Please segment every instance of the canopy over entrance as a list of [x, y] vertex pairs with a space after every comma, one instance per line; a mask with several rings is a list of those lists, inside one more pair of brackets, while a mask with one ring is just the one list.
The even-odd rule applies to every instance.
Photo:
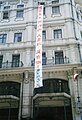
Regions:
[[64, 106], [64, 101], [66, 106], [70, 104], [69, 103], [70, 95], [69, 95], [66, 93], [44, 93], [42, 94], [36, 94], [33, 98], [34, 102], [34, 106], [40, 106], [38, 107], [46, 106], [44, 107], [51, 106], [49, 107], [53, 106], [51, 107], [56, 106]]

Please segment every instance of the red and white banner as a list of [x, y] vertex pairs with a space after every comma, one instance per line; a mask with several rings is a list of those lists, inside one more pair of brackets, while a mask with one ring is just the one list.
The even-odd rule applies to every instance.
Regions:
[[35, 82], [34, 87], [37, 88], [42, 87], [43, 86], [42, 77], [42, 35], [43, 21], [43, 5], [38, 5], [38, 14], [37, 23], [37, 27], [36, 40], [36, 44], [35, 57]]

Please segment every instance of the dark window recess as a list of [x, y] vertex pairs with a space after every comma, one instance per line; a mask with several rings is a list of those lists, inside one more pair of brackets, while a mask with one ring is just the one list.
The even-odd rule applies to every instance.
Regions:
[[13, 55], [12, 58], [12, 67], [19, 67], [20, 61], [20, 55]]
[[60, 29], [56, 29], [58, 30], [54, 30], [54, 39], [61, 39], [62, 37], [62, 30]]
[[17, 10], [16, 18], [22, 18], [23, 16], [24, 10]]
[[46, 53], [44, 51], [42, 54], [42, 65], [46, 65]]
[[22, 40], [22, 33], [15, 33], [14, 36], [14, 42], [21, 42]]
[[0, 34], [0, 43], [6, 43], [7, 35], [8, 34]]
[[55, 52], [55, 64], [64, 64], [64, 60], [63, 51], [57, 51], [59, 52]]
[[3, 14], [3, 19], [9, 19], [9, 12], [8, 11], [4, 11]]
[[2, 68], [3, 56], [2, 54], [0, 57], [0, 68]]

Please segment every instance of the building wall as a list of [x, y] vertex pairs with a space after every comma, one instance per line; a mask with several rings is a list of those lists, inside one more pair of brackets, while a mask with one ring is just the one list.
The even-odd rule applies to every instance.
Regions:
[[[54, 78], [59, 78], [63, 79], [68, 80], [66, 71], [67, 72], [70, 68], [70, 70], [76, 65], [81, 64], [82, 52], [82, 40], [81, 36], [80, 31], [82, 31], [82, 24], [81, 17], [82, 13], [80, 13], [80, 9], [82, 10], [82, 4], [81, 0], [77, 1], [72, 0], [72, 6], [71, 4], [71, 0], [59, 0], [61, 1], [57, 4], [60, 6], [60, 13], [58, 14], [53, 15], [52, 12], [52, 5], [51, 1], [45, 1], [45, 8], [45, 13], [43, 21], [43, 30], [46, 30], [46, 39], [43, 43], [43, 51], [46, 52], [46, 56], [48, 60], [54, 58], [54, 64], [53, 66], [52, 62], [47, 61], [47, 65], [43, 67], [43, 79]], [[32, 116], [32, 103], [34, 76], [34, 68], [35, 67], [31, 66], [31, 62], [35, 57], [35, 45], [37, 26], [37, 11], [38, 1], [27, 0], [23, 0], [22, 3], [24, 3], [24, 16], [21, 18], [16, 18], [17, 5], [19, 4], [19, 1], [10, 1], [8, 0], [8, 2], [4, 0], [5, 2], [1, 5], [0, 12], [0, 34], [7, 34], [7, 38], [6, 43], [2, 44], [0, 44], [0, 55], [3, 55], [3, 62], [6, 62], [8, 59], [8, 62], [12, 62], [12, 55], [15, 54], [20, 54], [20, 59], [23, 63], [23, 67], [18, 69], [19, 68], [17, 68], [13, 70], [12, 68], [8, 69], [8, 72], [12, 74], [13, 72], [14, 71], [19, 70], [20, 72], [24, 72], [25, 76], [23, 86], [23, 103], [20, 102], [20, 106], [22, 105], [22, 117], [24, 118]], [[65, 56], [70, 59], [68, 64], [61, 65], [55, 65], [55, 51], [63, 51], [64, 57], [65, 59]], [[77, 101], [76, 100], [76, 91], [73, 91], [74, 85], [75, 83], [72, 82], [73, 77], [71, 74], [71, 78], [69, 80], [69, 84], [71, 92], [71, 96], [73, 95], [74, 99], [74, 102], [72, 98], [71, 97], [72, 102], [72, 104]], [[2, 19], [3, 15], [3, 6], [7, 6], [10, 5], [9, 16], [9, 20], [4, 20]], [[58, 39], [54, 39], [53, 32], [53, 31], [58, 29], [62, 29], [62, 38]], [[14, 42], [14, 33], [20, 33], [18, 32], [22, 32], [22, 41], [20, 42]], [[73, 110], [73, 119], [79, 120], [77, 113]], [[79, 83], [79, 89], [81, 98], [82, 100], [81, 91], [81, 77]], [[79, 14], [80, 20], [77, 19], [77, 17], [76, 10]], [[48, 71], [46, 70], [46, 66], [50, 66], [49, 70]], [[1, 69], [1, 74], [3, 71], [6, 69]], [[81, 71], [82, 67], [78, 68], [81, 69], [78, 71]], [[20, 118], [20, 113], [19, 115], [19, 120]], [[62, 67], [66, 67], [62, 69]], [[21, 110], [19, 110], [19, 114], [20, 112]], [[40, 1], [43, 2], [44, 2], [44, 1]], [[20, 82], [22, 85], [21, 81]]]

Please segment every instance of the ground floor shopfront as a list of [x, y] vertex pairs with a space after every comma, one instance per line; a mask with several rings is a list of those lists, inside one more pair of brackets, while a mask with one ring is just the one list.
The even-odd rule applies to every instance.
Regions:
[[[76, 83], [74, 83], [73, 78], [73, 73], [72, 68], [74, 68], [70, 66], [66, 67], [64, 66], [63, 68], [62, 65], [60, 69], [60, 67], [54, 69], [54, 67], [43, 69], [43, 87], [38, 88], [34, 88], [34, 73], [33, 69], [21, 69], [23, 70], [16, 69], [15, 71], [11, 71], [10, 73], [10, 70], [5, 73], [0, 73], [0, 120], [31, 120], [29, 119], [38, 120], [81, 120], [81, 118], [79, 110], [75, 108], [77, 108], [77, 94]], [[82, 100], [81, 91], [80, 87], [79, 89], [80, 91], [79, 95], [80, 97], [80, 101]], [[82, 83], [80, 79], [79, 82], [79, 83], [81, 87]], [[81, 70], [81, 67], [78, 69]], [[77, 72], [77, 70], [74, 71]], [[81, 80], [81, 75], [80, 78]]]

